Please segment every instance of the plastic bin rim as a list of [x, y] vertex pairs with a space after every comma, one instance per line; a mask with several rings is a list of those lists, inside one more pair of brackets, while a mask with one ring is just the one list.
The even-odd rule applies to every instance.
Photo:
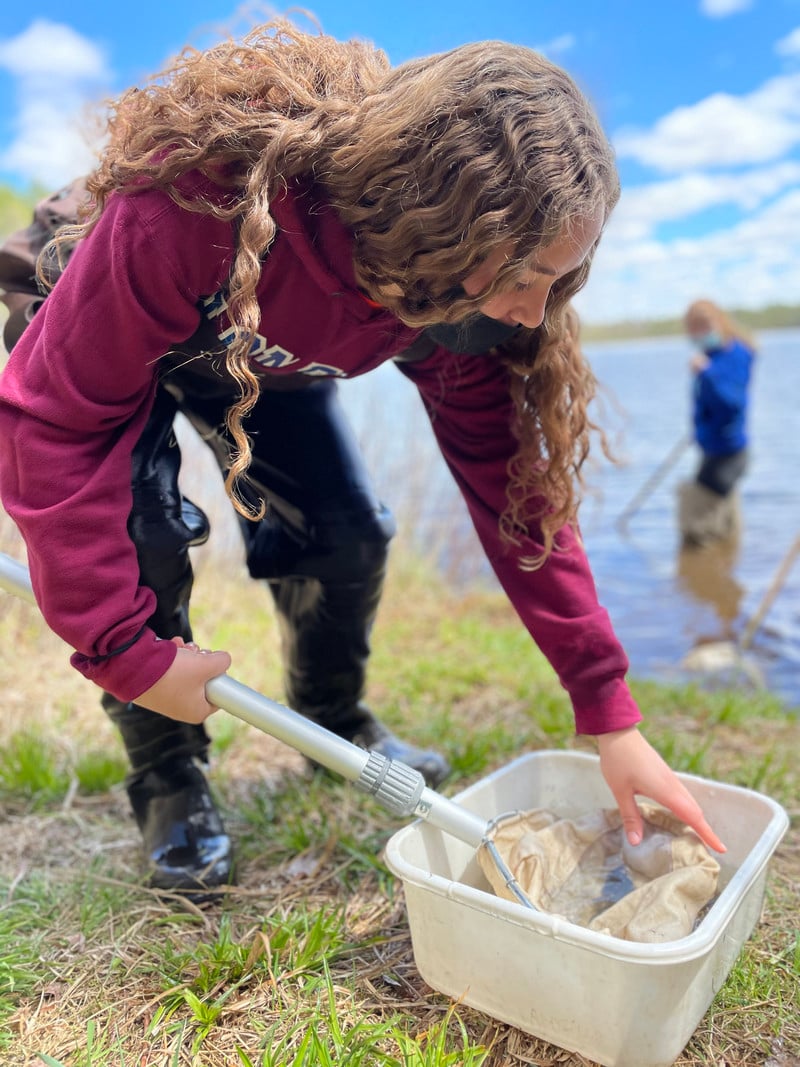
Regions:
[[[786, 811], [773, 799], [756, 791], [679, 772], [679, 778], [759, 797], [772, 811], [770, 822], [742, 866], [736, 871], [696, 930], [684, 938], [660, 943], [630, 942], [591, 930], [557, 916], [531, 911], [521, 905], [490, 894], [483, 890], [428, 872], [424, 872], [407, 862], [400, 852], [401, 841], [419, 832], [424, 820], [418, 820], [396, 832], [387, 843], [384, 853], [388, 867], [402, 880], [458, 902], [471, 909], [486, 914], [486, 899], [491, 901], [493, 913], [520, 927], [533, 930], [556, 940], [596, 951], [621, 960], [638, 959], [652, 964], [688, 961], [708, 951], [724, 933], [731, 915], [744, 897], [744, 892], [760, 875], [788, 827], [789, 821]], [[597, 763], [600, 758], [592, 754], [557, 750], [540, 750], [519, 757], [457, 794], [453, 799], [460, 802], [518, 765], [546, 757]]]

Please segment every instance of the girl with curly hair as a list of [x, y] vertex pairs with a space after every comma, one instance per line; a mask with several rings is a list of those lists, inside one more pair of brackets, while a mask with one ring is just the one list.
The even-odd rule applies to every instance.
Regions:
[[0, 485], [4, 504], [24, 535], [36, 597], [50, 626], [74, 648], [73, 665], [100, 686], [132, 759], [129, 791], [158, 885], [212, 888], [231, 877], [231, 849], [194, 756], [205, 754], [206, 682], [229, 668], [229, 653], [200, 651], [192, 641], [187, 614], [191, 577], [187, 547], [200, 535], [182, 509], [170, 426], [180, 409], [215, 450], [230, 498], [241, 517], [250, 574], [268, 581], [280, 618], [288, 702], [337, 733], [413, 763], [436, 785], [448, 771], [442, 757], [398, 741], [362, 703], [369, 633], [378, 603], [392, 521], [375, 495], [337, 404], [334, 379], [360, 375], [390, 360], [417, 386], [491, 564], [521, 619], [571, 695], [578, 732], [596, 736], [603, 769], [634, 843], [642, 836], [636, 793], [662, 801], [714, 848], [723, 849], [691, 796], [636, 728], [641, 716], [624, 681], [628, 663], [599, 602], [576, 528], [580, 470], [587, 453], [594, 379], [582, 355], [570, 299], [582, 286], [619, 187], [610, 147], [587, 101], [563, 71], [529, 49], [499, 42], [473, 44], [391, 68], [382, 53], [361, 42], [340, 42], [278, 20], [205, 51], [186, 50], [162, 75], [116, 102], [99, 166], [87, 182], [91, 201], [81, 223], [58, 234], [53, 256], [75, 247], [68, 264], [12, 353], [0, 389]]

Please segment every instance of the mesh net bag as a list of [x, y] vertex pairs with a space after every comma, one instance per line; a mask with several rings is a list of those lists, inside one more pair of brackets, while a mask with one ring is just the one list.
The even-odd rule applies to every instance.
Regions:
[[643, 842], [635, 847], [628, 844], [618, 809], [599, 809], [573, 819], [561, 818], [546, 810], [507, 813], [493, 822], [477, 859], [495, 894], [506, 899], [519, 899], [507, 883], [509, 871], [535, 909], [562, 917], [584, 927], [630, 941], [665, 942], [689, 935], [717, 894], [719, 864], [692, 830], [661, 807], [645, 803], [640, 805], [644, 822]]

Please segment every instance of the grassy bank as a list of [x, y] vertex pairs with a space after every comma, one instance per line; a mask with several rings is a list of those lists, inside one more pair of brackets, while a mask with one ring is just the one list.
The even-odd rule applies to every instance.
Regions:
[[[124, 772], [123, 751], [97, 703], [97, 691], [67, 667], [67, 651], [45, 628], [32, 608], [0, 593], [0, 636], [5, 652], [0, 666], [4, 711], [0, 725], [0, 802], [3, 817], [0, 886], [0, 1064], [84, 1067], [299, 1067], [303, 1065], [546, 1067], [588, 1063], [431, 992], [415, 971], [401, 887], [381, 862], [381, 847], [399, 824], [352, 788], [308, 769], [300, 755], [220, 712], [209, 724], [215, 740], [212, 779], [240, 857], [240, 882], [219, 905], [201, 908], [164, 902], [142, 885], [136, 832], [119, 782]], [[570, 708], [546, 663], [533, 648], [503, 598], [491, 592], [452, 598], [421, 565], [395, 559], [375, 635], [369, 699], [388, 723], [417, 742], [445, 749], [455, 771], [443, 791], [451, 794], [526, 750], [586, 746], [573, 738]], [[666, 688], [648, 683], [634, 686], [647, 718], [647, 734], [674, 767], [758, 789], [782, 802], [793, 816], [793, 826], [772, 860], [763, 919], [678, 1063], [683, 1067], [798, 1064], [800, 972], [800, 836], [797, 831], [800, 724], [767, 695]], [[233, 676], [267, 694], [280, 695], [274, 622], [266, 595], [234, 569], [225, 575], [207, 563], [199, 568], [195, 620], [199, 640], [234, 652]]]

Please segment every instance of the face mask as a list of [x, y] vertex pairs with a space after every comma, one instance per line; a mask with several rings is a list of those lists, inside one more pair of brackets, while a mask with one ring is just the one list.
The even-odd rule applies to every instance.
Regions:
[[424, 328], [425, 335], [438, 344], [452, 352], [473, 355], [479, 355], [507, 340], [519, 329], [519, 325], [511, 326], [479, 313], [465, 322], [452, 324], [438, 324]]
[[710, 330], [703, 334], [695, 334], [691, 335], [691, 342], [706, 353], [720, 349], [724, 347], [724, 343], [721, 335], [718, 331]]

